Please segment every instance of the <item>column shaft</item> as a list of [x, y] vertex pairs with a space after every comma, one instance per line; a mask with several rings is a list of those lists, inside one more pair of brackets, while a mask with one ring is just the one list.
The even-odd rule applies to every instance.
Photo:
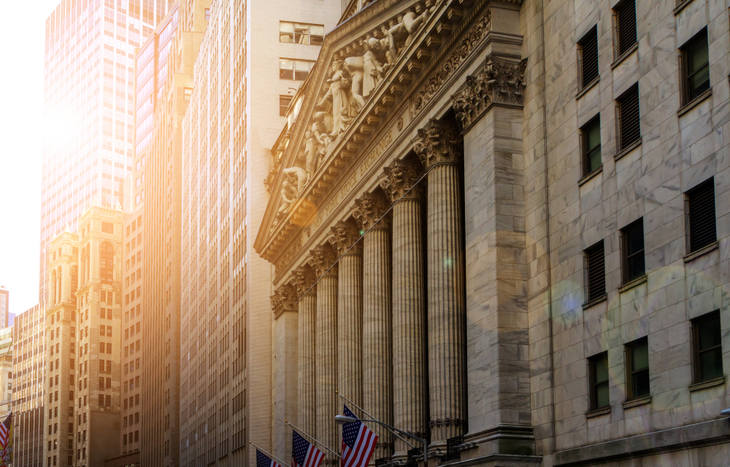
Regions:
[[[338, 438], [334, 417], [338, 412], [337, 382], [337, 304], [338, 282], [335, 269], [334, 275], [331, 271], [322, 277], [317, 285], [316, 316], [316, 404], [316, 435], [317, 439], [331, 449], [337, 450]], [[328, 454], [326, 459], [334, 463], [332, 456]]]
[[[338, 313], [337, 326], [338, 334], [337, 345], [338, 353], [337, 357], [338, 367], [338, 391], [356, 404], [362, 405], [362, 303], [363, 298], [362, 281], [362, 258], [359, 251], [355, 253], [344, 255], [339, 262], [338, 297], [337, 309]], [[342, 407], [342, 401], [338, 399], [338, 408]]]
[[311, 291], [299, 300], [298, 307], [298, 348], [299, 352], [298, 367], [298, 397], [299, 403], [298, 426], [311, 435], [316, 432], [316, 391], [315, 343], [316, 335], [315, 331], [316, 301], [315, 291]]

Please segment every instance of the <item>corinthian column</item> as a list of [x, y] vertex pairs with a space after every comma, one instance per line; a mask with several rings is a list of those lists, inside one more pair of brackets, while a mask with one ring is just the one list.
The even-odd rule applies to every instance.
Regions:
[[274, 314], [274, 349], [276, 357], [274, 364], [274, 384], [275, 388], [274, 397], [275, 402], [274, 419], [274, 442], [273, 446], [275, 455], [282, 456], [291, 451], [291, 436], [287, 436], [285, 419], [297, 423], [297, 389], [298, 385], [297, 328], [297, 294], [295, 288], [289, 284], [284, 284], [276, 290], [275, 294], [271, 298], [272, 307]]
[[[315, 356], [316, 376], [316, 435], [317, 439], [331, 449], [336, 450], [338, 438], [334, 416], [338, 413], [337, 388], [337, 266], [332, 267], [336, 258], [332, 249], [327, 245], [314, 247], [309, 263], [314, 268], [315, 274], [319, 279], [317, 286], [315, 340], [316, 352]], [[329, 454], [325, 462], [333, 465], [337, 460]]]
[[[389, 233], [390, 225], [389, 218], [380, 219], [386, 212], [390, 204], [382, 195], [367, 193], [355, 202], [354, 216], [364, 234], [363, 247], [363, 394], [364, 410], [376, 419], [388, 424], [393, 424], [392, 395], [392, 371], [391, 274]], [[371, 428], [380, 436], [373, 459], [391, 457], [393, 448], [391, 432], [377, 425]]]
[[[394, 204], [392, 211], [392, 324], [393, 392], [394, 426], [424, 438], [428, 433], [427, 420], [428, 407], [426, 396], [427, 392], [426, 343], [423, 246], [421, 222], [421, 188], [415, 185], [422, 171], [419, 163], [396, 160], [390, 167], [384, 168], [385, 177], [379, 182]], [[396, 439], [394, 459], [406, 458], [408, 447], [403, 441]]]
[[360, 236], [358, 229], [352, 222], [340, 221], [332, 227], [329, 241], [334, 246], [339, 257], [338, 296], [337, 335], [338, 363], [338, 392], [360, 406], [362, 402], [362, 243], [357, 241]]
[[418, 134], [413, 148], [428, 171], [428, 183], [427, 256], [429, 379], [431, 439], [435, 449], [450, 438], [464, 434], [465, 429], [465, 405], [466, 383], [465, 358], [465, 299], [463, 241], [463, 221], [460, 204], [460, 178], [458, 165], [462, 156], [461, 137], [455, 125], [432, 119]]
[[315, 331], [316, 299], [316, 288], [311, 290], [315, 280], [314, 271], [308, 266], [302, 266], [293, 271], [294, 282], [299, 298], [298, 309], [298, 425], [305, 431], [311, 434], [316, 432], [316, 396], [315, 392], [316, 384], [315, 349], [316, 335]]

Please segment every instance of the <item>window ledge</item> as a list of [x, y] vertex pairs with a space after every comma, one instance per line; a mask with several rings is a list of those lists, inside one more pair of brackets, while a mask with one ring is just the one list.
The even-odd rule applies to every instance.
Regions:
[[698, 383], [691, 384], [689, 387], [690, 392], [693, 392], [710, 388], [719, 386], [724, 385], [725, 381], [725, 376], [723, 376], [706, 381]]
[[675, 16], [679, 14], [686, 6], [692, 2], [692, 0], [683, 0], [677, 5], [673, 11], [673, 12]]
[[594, 170], [586, 175], [578, 182], [579, 186], [583, 185], [601, 173], [602, 173], [602, 166], [600, 166]]
[[584, 303], [582, 306], [582, 309], [585, 310], [599, 303], [603, 302], [607, 300], [607, 294], [603, 294], [602, 296], [596, 298]]
[[588, 419], [597, 417], [611, 413], [611, 406], [601, 408], [597, 409], [586, 412], [585, 416]]
[[687, 255], [683, 258], [685, 263], [689, 262], [697, 258], [706, 254], [719, 248], [719, 242], [715, 241], [715, 242]]
[[615, 69], [618, 66], [629, 56], [635, 51], [638, 49], [638, 41], [616, 59], [611, 65], [611, 69]]
[[651, 403], [652, 399], [652, 395], [642, 397], [630, 400], [623, 403], [623, 409], [627, 409]]
[[629, 282], [623, 285], [618, 289], [619, 293], [621, 293], [631, 289], [639, 285], [647, 282], [647, 276], [645, 273], [644, 275]]
[[642, 140], [641, 136], [638, 140], [631, 144], [627, 147], [621, 150], [614, 155], [614, 160], [618, 160], [642, 144]]
[[597, 85], [600, 80], [600, 77], [596, 77], [595, 79], [581, 89], [576, 95], [576, 99], [579, 99]]
[[687, 113], [712, 95], [712, 87], [700, 95], [680, 108], [677, 113], [678, 117], [680, 117]]

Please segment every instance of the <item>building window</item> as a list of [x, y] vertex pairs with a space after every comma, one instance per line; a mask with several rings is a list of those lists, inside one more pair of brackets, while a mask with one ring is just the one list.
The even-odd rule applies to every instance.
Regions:
[[683, 90], [683, 104], [689, 103], [710, 89], [710, 78], [707, 30], [704, 29], [689, 41], [680, 49]]
[[698, 383], [714, 379], [723, 376], [721, 333], [721, 326], [719, 309], [692, 321], [694, 358], [695, 382]]
[[641, 139], [640, 122], [639, 93], [638, 82], [616, 100], [619, 147], [619, 151], [626, 149]]
[[579, 74], [579, 79], [580, 89], [584, 89], [598, 79], [599, 75], [598, 53], [597, 42], [597, 26], [595, 26], [578, 42]]
[[629, 51], [637, 43], [636, 20], [636, 7], [635, 0], [622, 0], [614, 9], [614, 23], [616, 43], [616, 57], [619, 58]]
[[716, 222], [715, 207], [714, 178], [709, 179], [686, 193], [686, 202], [688, 233], [689, 234], [688, 243], [689, 253], [697, 251], [707, 246], [716, 242]]
[[279, 103], [280, 107], [279, 109], [280, 113], [280, 116], [286, 116], [286, 113], [289, 106], [293, 98], [293, 96], [287, 95], [280, 95]]
[[280, 42], [285, 43], [307, 44], [321, 46], [324, 38], [324, 26], [322, 25], [286, 22], [280, 22]]
[[602, 240], [600, 242], [586, 250], [585, 252], [587, 275], [587, 284], [588, 302], [601, 298], [606, 294], [605, 281], [605, 268], [604, 245]]
[[106, 233], [110, 233], [113, 234], [114, 232], [114, 227], [113, 223], [103, 222], [102, 223], [102, 232]]
[[113, 264], [114, 250], [112, 245], [107, 242], [101, 243], [100, 252], [100, 277], [101, 281], [109, 283], [113, 282]]
[[581, 128], [582, 150], [584, 162], [584, 175], [588, 175], [602, 166], [601, 153], [601, 144], [600, 121], [600, 117], [598, 116]]
[[602, 353], [594, 356], [589, 359], [589, 369], [591, 397], [591, 410], [595, 410], [610, 406], [608, 375], [608, 355], [606, 351]]
[[205, 11], [205, 17], [206, 21], [209, 21], [210, 19], [211, 10], [208, 8], [206, 8]]
[[648, 352], [648, 339], [645, 337], [631, 343], [626, 346], [626, 357], [628, 373], [627, 384], [627, 400], [636, 399], [650, 395], [649, 363]]
[[645, 275], [644, 241], [643, 224], [643, 218], [638, 220], [621, 230], [622, 243], [623, 277], [623, 282], [626, 283], [630, 282]]
[[307, 76], [315, 61], [286, 59], [281, 58], [279, 59], [280, 75], [280, 79], [303, 81]]

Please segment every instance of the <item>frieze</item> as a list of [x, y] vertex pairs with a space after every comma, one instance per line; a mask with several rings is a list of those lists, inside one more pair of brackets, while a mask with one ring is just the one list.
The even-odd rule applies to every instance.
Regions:
[[278, 262], [275, 263], [275, 271], [278, 278], [286, 268], [291, 262], [296, 254], [298, 254], [301, 248], [302, 244], [302, 240], [301, 236], [297, 236], [293, 242], [289, 246], [285, 251]]

